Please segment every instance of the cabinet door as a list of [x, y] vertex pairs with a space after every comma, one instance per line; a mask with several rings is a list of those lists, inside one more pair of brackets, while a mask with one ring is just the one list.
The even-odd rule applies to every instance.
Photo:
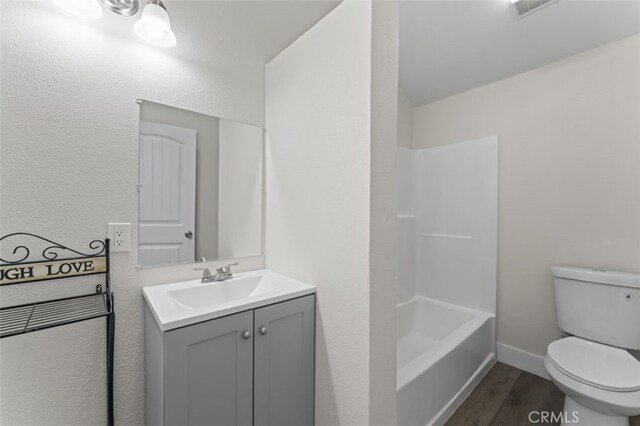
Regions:
[[[165, 343], [165, 424], [170, 426], [203, 425], [252, 425], [253, 324], [253, 311], [249, 311], [166, 332]], [[242, 335], [246, 330], [250, 333], [249, 339]]]
[[314, 421], [314, 402], [315, 296], [311, 295], [255, 310], [254, 393], [254, 425], [259, 426], [297, 426], [312, 425]]

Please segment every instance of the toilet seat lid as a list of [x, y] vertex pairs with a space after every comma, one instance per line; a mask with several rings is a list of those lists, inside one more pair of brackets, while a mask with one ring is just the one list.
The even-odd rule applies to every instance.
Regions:
[[569, 337], [552, 342], [548, 348], [548, 355], [553, 364], [566, 374], [579, 381], [598, 388], [619, 392], [640, 391], [640, 362], [628, 352], [622, 349], [574, 337]]

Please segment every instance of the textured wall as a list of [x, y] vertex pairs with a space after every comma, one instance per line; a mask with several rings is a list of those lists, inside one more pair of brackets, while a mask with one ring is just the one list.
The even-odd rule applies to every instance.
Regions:
[[[119, 36], [108, 27], [109, 20], [94, 24], [67, 17], [50, 2], [1, 2], [1, 34], [2, 70], [1, 83], [0, 234], [21, 230], [39, 233], [74, 247], [82, 247], [88, 240], [105, 237], [107, 221], [130, 222], [135, 230], [137, 219], [138, 139], [138, 97], [253, 124], [264, 127], [264, 64], [249, 62], [233, 39], [211, 45], [206, 39], [210, 55], [191, 62], [180, 55], [180, 48], [164, 51], [141, 44], [131, 35]], [[0, 424], [43, 424], [85, 425], [106, 423], [104, 322], [98, 320], [1, 340], [0, 359]], [[198, 276], [189, 266], [136, 271], [136, 252], [114, 254], [112, 277], [116, 301], [116, 424], [139, 425], [144, 423], [143, 301], [140, 287]], [[2, 306], [50, 297], [90, 291], [97, 280], [83, 279], [60, 282], [46, 282], [1, 288]], [[242, 260], [242, 270], [263, 267], [262, 258]], [[132, 247], [138, 246], [135, 231]]]
[[398, 31], [397, 5], [393, 2], [346, 1], [267, 65], [267, 125], [268, 129], [267, 160], [267, 267], [317, 285], [316, 390], [316, 424], [321, 425], [387, 425], [395, 423], [396, 343], [395, 317], [396, 265], [395, 174]]
[[398, 225], [396, 217], [397, 209], [397, 167], [396, 156], [398, 140], [398, 66], [399, 40], [398, 1], [376, 0], [373, 4], [371, 39], [371, 172], [369, 242], [369, 277], [371, 281], [369, 317], [369, 388], [369, 424], [384, 426], [397, 424], [396, 407], [396, 353], [397, 341], [396, 318], [396, 297], [398, 285]]
[[316, 425], [364, 425], [369, 423], [369, 190], [370, 186], [371, 16], [371, 3], [367, 1], [346, 1], [340, 5], [267, 65], [266, 121], [269, 131], [267, 135], [267, 217], [266, 238], [267, 268], [317, 285], [316, 362]]
[[389, 426], [397, 423], [396, 397], [397, 355], [396, 300], [398, 284], [398, 247], [396, 162], [397, 138], [399, 29], [398, 2], [385, 0], [372, 2], [371, 93], [370, 237], [369, 249], [370, 291], [370, 372], [369, 420], [371, 425]]
[[554, 297], [550, 267], [556, 264], [640, 272], [640, 107], [640, 34], [511, 78], [416, 108], [414, 148], [431, 147], [496, 134], [500, 137], [499, 205], [498, 341], [540, 355], [545, 355], [547, 344], [560, 336], [556, 322]]

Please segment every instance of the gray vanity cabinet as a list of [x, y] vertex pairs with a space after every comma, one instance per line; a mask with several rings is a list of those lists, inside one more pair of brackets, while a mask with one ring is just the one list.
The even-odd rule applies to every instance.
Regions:
[[212, 424], [211, 419], [216, 419], [216, 423], [222, 425], [252, 425], [252, 374], [253, 342], [250, 334], [253, 327], [253, 312], [249, 311], [169, 331], [165, 334], [165, 364], [165, 425], [205, 425]]
[[250, 425], [295, 426], [312, 425], [314, 418], [314, 363], [315, 295], [310, 295], [167, 331], [162, 333], [148, 308], [146, 308], [146, 422], [148, 426], [165, 425], [178, 426], [197, 425]]
[[261, 308], [255, 310], [255, 330], [256, 334], [254, 356], [254, 425], [259, 426], [304, 426], [313, 424], [314, 410], [314, 296], [309, 296]]

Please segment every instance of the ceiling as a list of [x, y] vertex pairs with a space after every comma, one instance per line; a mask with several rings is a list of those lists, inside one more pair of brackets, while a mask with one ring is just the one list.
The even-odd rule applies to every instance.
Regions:
[[[165, 52], [192, 62], [215, 63], [221, 64], [228, 60], [267, 63], [314, 25], [339, 4], [339, 0], [163, 0], [171, 20], [172, 29], [177, 38], [178, 44]], [[123, 17], [106, 11], [101, 19], [95, 23], [110, 32], [132, 40], [138, 40], [132, 29], [133, 22], [138, 19], [147, 0], [139, 0], [141, 5], [139, 13], [132, 17]], [[211, 52], [216, 52], [214, 59]]]
[[524, 72], [578, 53], [640, 32], [640, 0], [559, 0], [519, 20], [509, 0], [423, 0], [418, 1], [401, 1], [400, 6], [400, 63], [399, 78], [402, 89], [415, 106], [421, 105]]

